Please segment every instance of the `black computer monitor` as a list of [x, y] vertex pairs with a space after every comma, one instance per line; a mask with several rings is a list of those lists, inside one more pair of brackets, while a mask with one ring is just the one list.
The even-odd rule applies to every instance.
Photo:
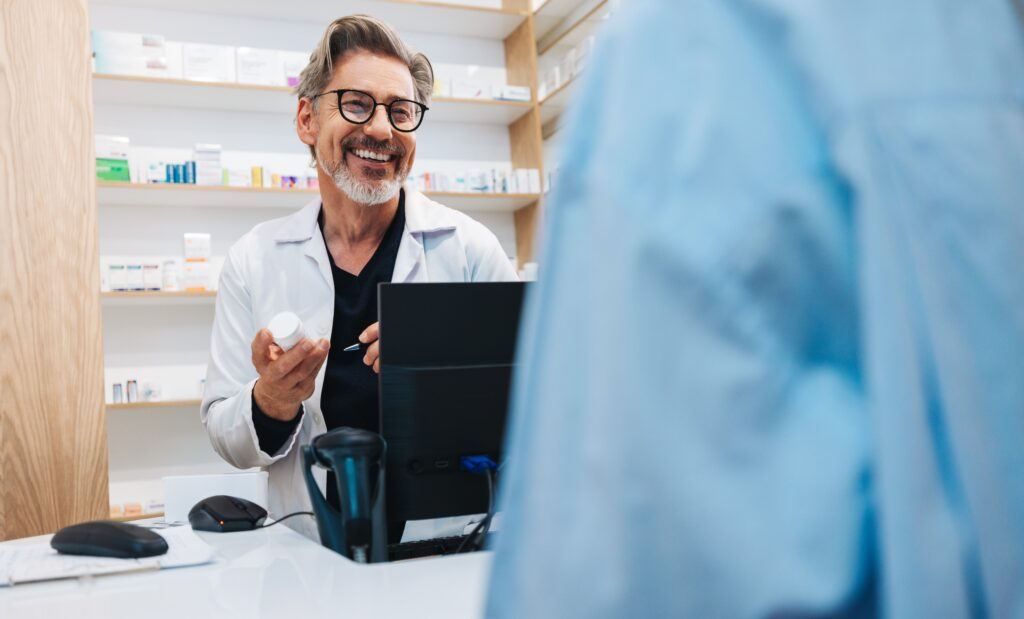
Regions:
[[379, 284], [380, 357], [380, 423], [387, 450], [385, 483], [387, 519], [392, 522], [482, 513], [488, 511], [488, 488], [486, 476], [461, 470], [461, 456], [486, 455], [500, 463], [524, 286], [521, 282], [470, 283]]

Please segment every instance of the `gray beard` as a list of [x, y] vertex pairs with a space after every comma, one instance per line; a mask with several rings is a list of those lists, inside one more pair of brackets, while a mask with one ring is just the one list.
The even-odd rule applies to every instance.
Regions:
[[339, 162], [337, 170], [332, 171], [318, 156], [317, 161], [320, 166], [332, 179], [338, 188], [353, 201], [360, 205], [374, 206], [386, 203], [397, 196], [402, 186], [401, 175], [397, 174], [395, 179], [391, 180], [361, 181], [356, 180], [344, 161]]

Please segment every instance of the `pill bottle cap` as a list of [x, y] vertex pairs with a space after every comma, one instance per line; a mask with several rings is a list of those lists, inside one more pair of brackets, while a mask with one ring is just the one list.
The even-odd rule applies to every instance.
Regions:
[[276, 343], [284, 350], [288, 350], [301, 340], [304, 336], [302, 325], [301, 321], [297, 315], [291, 312], [282, 312], [275, 316], [268, 325], [268, 327]]

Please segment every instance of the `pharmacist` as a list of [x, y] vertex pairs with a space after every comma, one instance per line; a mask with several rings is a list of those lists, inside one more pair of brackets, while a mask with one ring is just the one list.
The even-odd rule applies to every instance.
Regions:
[[[215, 450], [228, 462], [240, 468], [261, 467], [269, 472], [269, 512], [274, 517], [312, 509], [301, 475], [301, 447], [331, 428], [346, 426], [378, 431], [378, 342], [376, 291], [379, 282], [492, 281], [516, 279], [515, 272], [494, 234], [468, 216], [433, 202], [404, 182], [416, 155], [416, 130], [425, 119], [434, 79], [428, 58], [409, 49], [390, 26], [369, 16], [348, 16], [331, 23], [299, 78], [296, 133], [310, 148], [319, 178], [320, 196], [297, 213], [257, 225], [230, 249], [220, 279], [209, 366], [200, 416]], [[272, 317], [285, 310], [300, 316], [307, 338], [285, 353], [275, 345], [266, 326]], [[289, 518], [288, 525], [317, 540], [312, 517]], [[337, 508], [336, 486], [319, 470], [318, 484]], [[342, 351], [357, 340], [369, 346], [357, 353]], [[392, 527], [392, 540], [401, 534]]]

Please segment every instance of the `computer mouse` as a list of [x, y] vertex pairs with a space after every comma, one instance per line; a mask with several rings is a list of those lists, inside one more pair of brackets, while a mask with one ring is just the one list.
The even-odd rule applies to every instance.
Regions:
[[128, 523], [109, 521], [91, 521], [65, 527], [57, 531], [51, 539], [51, 546], [60, 553], [65, 554], [123, 558], [138, 558], [162, 555], [168, 551], [168, 544], [164, 538], [152, 530]]
[[259, 505], [245, 499], [224, 495], [218, 495], [209, 497], [198, 502], [189, 512], [189, 522], [194, 530], [217, 532], [225, 532], [246, 531], [261, 527], [267, 516], [267, 511]]

